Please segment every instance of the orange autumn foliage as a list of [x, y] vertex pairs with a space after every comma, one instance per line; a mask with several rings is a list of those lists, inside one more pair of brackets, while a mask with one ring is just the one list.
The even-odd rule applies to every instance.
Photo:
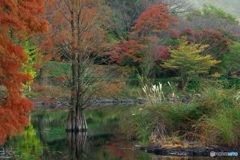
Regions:
[[99, 88], [103, 88], [101, 89], [96, 92], [96, 96], [97, 95], [101, 97], [107, 97], [109, 95], [118, 97], [121, 93], [123, 88], [126, 87], [126, 83], [120, 80], [114, 80], [110, 82], [111, 83], [105, 82], [103, 81], [98, 83], [97, 86]]
[[21, 72], [21, 68], [23, 63], [27, 61], [28, 57], [24, 54], [23, 49], [20, 45], [16, 43], [16, 39], [22, 40], [26, 37], [35, 34], [40, 33], [46, 30], [48, 25], [47, 21], [42, 20], [39, 16], [44, 10], [44, 5], [43, 0], [14, 1], [12, 0], [1, 0], [0, 3], [0, 86], [6, 87], [6, 92], [4, 96], [0, 98], [0, 144], [4, 143], [7, 137], [12, 135], [16, 132], [21, 131], [28, 123], [28, 119], [26, 116], [30, 111], [33, 106], [30, 100], [23, 97], [23, 93], [22, 91], [23, 87], [22, 83], [32, 80], [30, 76]]

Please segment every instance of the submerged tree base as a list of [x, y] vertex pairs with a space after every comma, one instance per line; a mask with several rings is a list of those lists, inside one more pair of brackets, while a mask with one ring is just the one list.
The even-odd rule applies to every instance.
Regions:
[[70, 110], [68, 115], [67, 126], [66, 131], [69, 132], [86, 132], [88, 129], [86, 119], [82, 110], [78, 110], [77, 112], [73, 110]]

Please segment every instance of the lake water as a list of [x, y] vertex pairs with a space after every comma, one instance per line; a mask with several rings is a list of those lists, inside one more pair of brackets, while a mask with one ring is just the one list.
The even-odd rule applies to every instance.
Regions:
[[13, 137], [5, 144], [5, 148], [7, 148], [13, 153], [13, 157], [8, 157], [0, 156], [0, 159], [33, 160], [99, 160], [160, 160], [164, 159], [168, 160], [173, 159], [192, 159], [194, 158], [182, 157], [169, 157], [157, 156], [134, 149], [135, 142], [130, 141], [119, 133], [119, 127], [118, 125], [120, 120], [118, 114], [127, 110], [124, 108], [113, 108], [109, 107], [107, 108], [90, 110], [86, 111], [86, 115], [89, 129], [87, 133], [77, 134], [69, 134], [65, 132], [66, 117], [68, 112], [65, 110], [61, 110], [35, 111], [29, 116], [30, 124], [20, 135]]

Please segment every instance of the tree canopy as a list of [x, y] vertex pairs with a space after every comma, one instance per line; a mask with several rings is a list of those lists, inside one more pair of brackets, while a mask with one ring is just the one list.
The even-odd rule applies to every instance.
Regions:
[[190, 43], [186, 40], [186, 37], [182, 37], [180, 40], [180, 46], [176, 49], [170, 49], [170, 54], [171, 52], [170, 58], [167, 60], [163, 62], [165, 63], [161, 66], [168, 68], [176, 70], [179, 74], [182, 85], [182, 88], [185, 89], [190, 79], [197, 75], [202, 74], [207, 74], [209, 71], [210, 67], [212, 67], [216, 65], [220, 61], [215, 60], [209, 55], [200, 55], [200, 53], [204, 51], [208, 46], [206, 45], [202, 45], [198, 44]]
[[28, 99], [23, 96], [22, 88], [24, 83], [31, 80], [31, 76], [22, 72], [21, 70], [22, 66], [27, 60], [28, 58], [26, 54], [24, 54], [23, 47], [17, 43], [16, 39], [22, 40], [31, 35], [41, 33], [47, 30], [48, 22], [44, 20], [39, 15], [44, 12], [44, 0], [14, 1], [8, 1], [4, 0], [0, 2], [0, 58], [0, 85], [6, 88], [6, 94], [4, 98], [0, 100], [0, 143], [4, 142], [7, 136], [12, 136], [15, 132], [20, 131], [28, 124], [28, 119], [26, 116], [29, 112], [32, 107], [32, 103]]

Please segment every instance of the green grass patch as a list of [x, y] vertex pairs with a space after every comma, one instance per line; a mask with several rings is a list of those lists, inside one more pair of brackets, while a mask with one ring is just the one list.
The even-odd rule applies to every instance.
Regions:
[[46, 64], [44, 70], [45, 68], [45, 73], [44, 71], [45, 75], [43, 76], [48, 77], [52, 77], [56, 76], [54, 77], [58, 76], [69, 75], [71, 70], [71, 63], [67, 62], [60, 62], [52, 61], [48, 61]]

